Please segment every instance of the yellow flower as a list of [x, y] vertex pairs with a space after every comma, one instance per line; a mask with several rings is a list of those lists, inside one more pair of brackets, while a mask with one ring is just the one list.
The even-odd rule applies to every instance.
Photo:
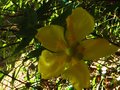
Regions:
[[41, 42], [44, 47], [48, 49], [43, 51], [39, 59], [38, 68], [38, 69], [41, 74], [42, 78], [47, 79], [61, 75], [64, 79], [68, 79], [73, 85], [77, 90], [81, 90], [83, 88], [88, 88], [90, 84], [89, 82], [90, 78], [89, 70], [88, 70], [87, 66], [84, 62], [83, 60], [86, 59], [92, 60], [97, 59], [104, 56], [109, 55], [115, 52], [115, 51], [119, 48], [109, 43], [107, 40], [99, 38], [97, 39], [84, 40], [85, 36], [92, 32], [94, 25], [94, 20], [92, 16], [85, 10], [84, 9], [79, 7], [73, 10], [71, 15], [68, 16], [66, 20], [67, 24], [67, 29], [64, 35], [64, 28], [60, 26], [56, 25], [52, 25], [40, 28], [37, 33], [36, 38]]

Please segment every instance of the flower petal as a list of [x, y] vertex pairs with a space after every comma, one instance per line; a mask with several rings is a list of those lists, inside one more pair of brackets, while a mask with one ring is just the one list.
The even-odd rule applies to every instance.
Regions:
[[42, 78], [47, 79], [54, 77], [56, 77], [62, 73], [64, 71], [66, 59], [68, 57], [66, 55], [60, 54], [52, 53], [46, 50], [44, 50], [41, 55], [39, 59], [38, 68], [38, 70], [41, 74]]
[[42, 44], [44, 47], [52, 51], [56, 51], [54, 52], [59, 51], [60, 51], [64, 50], [66, 46], [65, 47], [64, 33], [64, 29], [60, 26], [54, 25], [49, 26], [43, 27], [39, 29], [37, 34], [36, 37]]
[[82, 43], [84, 47], [83, 56], [84, 54], [84, 59], [86, 59], [91, 60], [92, 58], [92, 60], [102, 58], [100, 57], [105, 57], [105, 56], [113, 54], [114, 52], [118, 50], [118, 47], [114, 45], [113, 45], [106, 40], [106, 39], [99, 38], [97, 39], [92, 39], [83, 41], [83, 43]]
[[[82, 88], [88, 88], [90, 85], [90, 75], [87, 65], [83, 62], [85, 61], [80, 60], [82, 61], [76, 60], [74, 57], [73, 62], [74, 64], [63, 73], [62, 76], [64, 79], [68, 79], [73, 85], [77, 90], [82, 90]], [[76, 65], [75, 63], [76, 61]]]
[[74, 9], [71, 15], [67, 17], [66, 22], [67, 20], [67, 28], [68, 30], [66, 34], [68, 34], [66, 36], [69, 42], [73, 43], [73, 42], [77, 41], [81, 42], [80, 41], [85, 38], [85, 36], [89, 34], [89, 33], [93, 31], [94, 24], [94, 20], [92, 16], [85, 10], [84, 9], [79, 7], [80, 8], [76, 8], [75, 11]]

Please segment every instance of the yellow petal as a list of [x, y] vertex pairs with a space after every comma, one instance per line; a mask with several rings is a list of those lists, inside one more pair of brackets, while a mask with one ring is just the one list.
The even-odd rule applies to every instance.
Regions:
[[67, 56], [63, 54], [60, 54], [52, 53], [46, 50], [44, 50], [41, 55], [39, 59], [38, 66], [38, 70], [41, 74], [42, 78], [47, 79], [54, 77], [56, 77], [62, 73], [64, 71], [65, 65], [66, 60]]
[[98, 59], [102, 57], [106, 57], [105, 56], [113, 54], [114, 52], [118, 50], [118, 47], [114, 46], [116, 45], [113, 45], [106, 40], [101, 38], [97, 38], [99, 39], [92, 39], [83, 41], [83, 43], [82, 43], [84, 47], [83, 56], [84, 54], [84, 59], [95, 60], [93, 59]]
[[80, 8], [76, 8], [75, 11], [74, 9], [71, 15], [67, 17], [66, 22], [67, 20], [67, 28], [68, 30], [66, 34], [68, 34], [66, 36], [69, 42], [72, 43], [76, 41], [80, 41], [79, 42], [83, 39], [84, 39], [86, 35], [87, 35], [91, 32], [93, 31], [94, 24], [94, 20], [92, 16], [85, 10], [84, 9], [79, 7]]
[[64, 29], [62, 27], [55, 25], [50, 25], [52, 26], [47, 26], [39, 29], [37, 34], [36, 37], [42, 44], [44, 47], [52, 51], [56, 51], [54, 52], [59, 51], [60, 51], [64, 50], [66, 46], [65, 47], [64, 33]]
[[90, 75], [87, 65], [83, 62], [85, 61], [80, 60], [82, 61], [80, 61], [73, 59], [73, 63], [74, 63], [72, 67], [70, 64], [70, 68], [65, 71], [62, 75], [62, 76], [64, 79], [68, 79], [72, 84], [75, 88], [75, 89], [80, 90], [82, 90], [82, 88], [88, 88], [90, 85]]

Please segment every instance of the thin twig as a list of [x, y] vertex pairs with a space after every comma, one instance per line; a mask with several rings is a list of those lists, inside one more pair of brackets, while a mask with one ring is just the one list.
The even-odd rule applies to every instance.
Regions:
[[2, 71], [0, 71], [0, 73], [2, 73], [7, 76], [15, 80], [24, 84], [26, 84], [26, 83], [19, 80], [14, 77], [9, 75], [6, 73]]

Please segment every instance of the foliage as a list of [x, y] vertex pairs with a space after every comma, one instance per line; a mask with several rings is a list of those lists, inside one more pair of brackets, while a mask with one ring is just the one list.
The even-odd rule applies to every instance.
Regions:
[[[38, 58], [42, 51], [47, 48], [41, 46], [41, 45], [35, 37], [37, 30], [38, 29], [42, 27], [47, 25], [54, 24], [62, 26], [66, 29], [66, 19], [71, 13], [73, 8], [75, 8], [79, 6], [85, 9], [93, 16], [95, 20], [95, 24], [94, 31], [88, 36], [85, 38], [96, 38], [100, 37], [104, 38], [113, 44], [119, 47], [120, 45], [120, 4], [119, 0], [101, 0], [103, 1], [97, 0], [1, 0], [0, 3], [0, 76], [1, 84], [2, 84], [4, 88], [18, 89], [23, 90], [29, 89], [38, 90], [42, 90], [42, 88], [59, 89], [65, 87], [69, 87], [73, 90], [73, 86], [72, 89], [69, 82], [65, 80], [60, 77], [56, 79], [52, 79], [47, 80], [41, 79], [41, 78], [38, 72], [37, 67]], [[111, 78], [115, 79], [119, 73], [119, 64], [120, 66], [119, 58], [117, 55], [119, 55], [119, 52], [117, 52], [115, 56], [111, 58], [110, 57], [106, 57], [104, 61], [106, 62], [108, 67], [112, 62], [118, 63], [116, 67], [118, 68], [118, 71], [112, 72], [116, 76]], [[96, 84], [98, 77], [93, 75], [91, 88], [96, 88]], [[98, 71], [100, 71], [104, 65], [100, 63], [97, 63], [97, 70]], [[93, 62], [88, 62], [87, 60], [88, 66], [90, 63], [90, 67], [92, 71], [91, 65], [92, 66], [96, 66]], [[103, 80], [105, 80], [108, 78], [104, 77], [103, 79], [100, 79], [103, 85]], [[119, 84], [116, 80], [116, 86]], [[117, 57], [118, 61], [114, 61]], [[109, 60], [114, 60], [110, 62], [109, 61]], [[105, 75], [100, 75], [101, 77]], [[114, 84], [114, 80], [113, 80], [113, 84], [112, 85]], [[6, 80], [9, 79], [9, 81]], [[21, 84], [20, 86], [18, 85]]]

